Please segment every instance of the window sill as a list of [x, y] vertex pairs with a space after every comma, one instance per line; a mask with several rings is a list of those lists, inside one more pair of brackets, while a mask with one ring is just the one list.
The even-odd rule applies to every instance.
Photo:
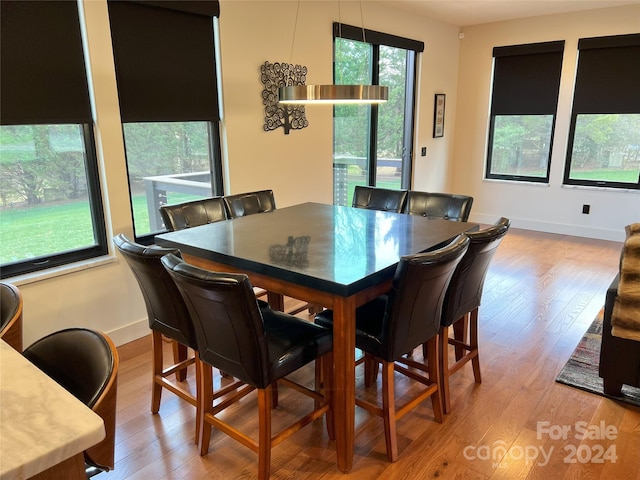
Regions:
[[29, 284], [58, 277], [69, 274], [105, 265], [116, 262], [117, 260], [116, 255], [106, 255], [53, 268], [7, 278], [2, 280], [17, 286]]
[[496, 183], [500, 183], [512, 185], [522, 185], [540, 187], [550, 187], [550, 184], [546, 182], [534, 182], [522, 180], [511, 180], [503, 179], [483, 178], [483, 181], [488, 182]]
[[623, 193], [633, 193], [640, 194], [640, 190], [636, 189], [622, 188], [606, 187], [587, 185], [574, 185], [562, 184], [561, 188], [573, 189], [577, 189], [597, 191], [601, 191]]

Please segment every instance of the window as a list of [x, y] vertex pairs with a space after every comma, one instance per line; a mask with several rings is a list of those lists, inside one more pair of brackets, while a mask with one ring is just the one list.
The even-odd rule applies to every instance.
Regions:
[[485, 178], [548, 183], [550, 164], [561, 72], [564, 41], [557, 41], [533, 44], [499, 47], [493, 49], [494, 65], [488, 148]]
[[333, 23], [334, 43], [334, 83], [339, 84], [369, 84], [389, 86], [389, 101], [379, 105], [334, 105], [334, 204], [350, 206], [355, 185], [367, 185], [395, 189], [408, 189], [411, 177], [416, 73], [416, 54], [424, 50], [424, 43], [382, 33], [342, 24]]
[[54, 267], [107, 254], [107, 245], [96, 156], [91, 109], [77, 3], [64, 1], [3, 1], [0, 34], [1, 61], [0, 82], [1, 123], [0, 128], [0, 276], [4, 278]]
[[135, 237], [140, 243], [152, 243], [154, 234], [166, 230], [159, 213], [159, 206], [222, 194], [222, 177], [218, 106], [214, 43], [214, 17], [220, 13], [218, 1], [183, 1], [179, 2], [135, 1], [108, 1], [129, 182]]
[[579, 53], [564, 180], [564, 184], [635, 189], [640, 189], [640, 34], [580, 39], [578, 45]]

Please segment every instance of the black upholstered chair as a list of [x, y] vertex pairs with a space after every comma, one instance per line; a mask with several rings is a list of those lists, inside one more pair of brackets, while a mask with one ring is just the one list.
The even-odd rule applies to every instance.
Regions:
[[[372, 413], [383, 417], [387, 454], [390, 461], [394, 462], [399, 458], [396, 435], [396, 422], [426, 398], [431, 398], [435, 420], [441, 423], [443, 418], [439, 379], [439, 365], [437, 349], [443, 298], [455, 268], [467, 249], [470, 240], [462, 234], [446, 246], [438, 250], [403, 257], [397, 267], [391, 291], [386, 295], [379, 297], [356, 309], [356, 346], [382, 364], [382, 408], [361, 399], [356, 399], [356, 404]], [[424, 388], [401, 406], [395, 406], [394, 385], [394, 371], [398, 371], [423, 384]], [[404, 355], [419, 345], [428, 343], [428, 355], [425, 359], [426, 364], [415, 361]], [[316, 323], [330, 327], [333, 322], [333, 311], [327, 309], [316, 316]], [[402, 364], [429, 374], [425, 376], [407, 368]]]
[[275, 198], [272, 190], [263, 190], [261, 191], [249, 192], [232, 195], [228, 195], [223, 197], [229, 218], [234, 218], [259, 213], [269, 212], [276, 209]]
[[91, 409], [103, 419], [106, 433], [106, 437], [99, 443], [84, 452], [85, 461], [88, 476], [104, 471], [108, 471], [114, 468], [117, 384], [119, 361], [117, 349], [110, 338], [106, 335], [93, 330], [82, 328], [71, 328], [55, 332], [37, 341], [23, 351], [23, 355], [36, 366]]
[[[478, 311], [481, 301], [485, 278], [496, 250], [510, 227], [509, 219], [502, 217], [492, 226], [477, 232], [470, 232], [465, 234], [470, 240], [468, 250], [456, 268], [445, 296], [442, 312], [439, 353], [440, 357], [442, 393], [445, 413], [451, 412], [451, 398], [449, 386], [449, 378], [468, 362], [472, 362], [475, 381], [481, 383], [478, 341]], [[449, 345], [455, 346], [456, 360], [453, 364], [449, 365]], [[452, 325], [454, 330], [454, 338], [449, 338], [449, 329]]]
[[[633, 299], [637, 297], [637, 293], [640, 289], [640, 272], [638, 268], [638, 258], [640, 254], [637, 241], [629, 240], [633, 237], [637, 239], [640, 234], [640, 223], [626, 226], [626, 239], [621, 253], [620, 270], [607, 291], [605, 299], [599, 367], [599, 375], [603, 380], [604, 393], [609, 396], [618, 397], [622, 396], [622, 385], [628, 385], [634, 387], [640, 387], [640, 341], [635, 339], [638, 335], [618, 336], [625, 333], [624, 329], [615, 336], [612, 331], [612, 325], [617, 328], [628, 323], [630, 328], [635, 324], [627, 319], [636, 311]], [[626, 322], [617, 322], [617, 315], [626, 319]], [[613, 308], [618, 301], [618, 308]]]
[[20, 291], [15, 285], [8, 283], [0, 282], [0, 338], [6, 342], [16, 350], [22, 353], [23, 343], [22, 320], [23, 304], [23, 299]]
[[388, 211], [397, 213], [401, 213], [405, 203], [407, 191], [403, 190], [396, 190], [367, 186], [355, 186], [352, 203], [352, 207], [369, 209], [383, 211]]
[[171, 205], [163, 205], [160, 209], [160, 213], [166, 228], [170, 231], [174, 231], [215, 222], [228, 219], [227, 211], [222, 197], [213, 197]]
[[[152, 333], [152, 367], [153, 383], [151, 405], [151, 413], [157, 413], [160, 408], [162, 389], [165, 388], [196, 408], [196, 420], [195, 441], [198, 442], [198, 422], [201, 410], [198, 406], [198, 399], [201, 395], [198, 370], [201, 365], [195, 361], [197, 354], [197, 343], [191, 319], [186, 305], [174, 282], [161, 263], [161, 258], [165, 255], [176, 252], [176, 250], [153, 246], [144, 246], [131, 241], [122, 233], [114, 237], [114, 244], [127, 262], [137, 281], [143, 296], [148, 316], [149, 327]], [[196, 394], [194, 395], [182, 385], [168, 378], [175, 373], [179, 383], [185, 380], [188, 366], [195, 363], [196, 372]], [[163, 336], [172, 340], [174, 359], [172, 364], [166, 366], [163, 351]], [[236, 388], [237, 384], [232, 383], [224, 388]], [[188, 347], [193, 350], [194, 355], [188, 356]]]
[[407, 199], [403, 212], [408, 214], [422, 216], [429, 218], [437, 218], [455, 221], [467, 221], [469, 217], [473, 201], [473, 197], [461, 195], [415, 191], [412, 190], [407, 193]]
[[[211, 272], [185, 263], [175, 255], [166, 255], [161, 261], [174, 279], [184, 298], [193, 320], [201, 361], [229, 373], [247, 384], [244, 388], [232, 394], [213, 407], [211, 397], [203, 397], [202, 404], [204, 408], [201, 418], [200, 454], [205, 455], [208, 451], [212, 425], [259, 454], [258, 478], [262, 480], [269, 478], [271, 448], [305, 425], [327, 413], [327, 427], [331, 438], [333, 434], [333, 421], [331, 417], [332, 349], [332, 334], [330, 330], [287, 314], [266, 308], [260, 308], [253, 293], [252, 286], [247, 275]], [[272, 387], [279, 381], [291, 386], [315, 399], [315, 409], [292, 425], [272, 436], [271, 427]], [[217, 415], [253, 390], [258, 389], [259, 430], [257, 442]], [[324, 386], [313, 391], [284, 378], [317, 358], [323, 363]], [[211, 378], [205, 368], [201, 368], [204, 395], [210, 391]]]

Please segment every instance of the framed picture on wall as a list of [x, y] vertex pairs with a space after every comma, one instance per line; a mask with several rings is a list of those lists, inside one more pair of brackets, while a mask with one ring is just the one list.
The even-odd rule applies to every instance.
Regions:
[[446, 94], [435, 94], [434, 105], [434, 115], [433, 138], [439, 138], [444, 136], [444, 126], [445, 110], [445, 106]]

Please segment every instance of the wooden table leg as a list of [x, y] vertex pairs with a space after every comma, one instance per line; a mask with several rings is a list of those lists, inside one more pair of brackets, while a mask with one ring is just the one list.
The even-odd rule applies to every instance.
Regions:
[[355, 402], [355, 301], [351, 298], [337, 297], [334, 302], [333, 309], [334, 313], [333, 344], [334, 374], [334, 392], [333, 396], [337, 461], [338, 469], [347, 474], [351, 469], [353, 464], [354, 442]]
[[284, 295], [273, 292], [269, 291], [268, 290], [267, 295], [268, 303], [273, 310], [284, 311]]

